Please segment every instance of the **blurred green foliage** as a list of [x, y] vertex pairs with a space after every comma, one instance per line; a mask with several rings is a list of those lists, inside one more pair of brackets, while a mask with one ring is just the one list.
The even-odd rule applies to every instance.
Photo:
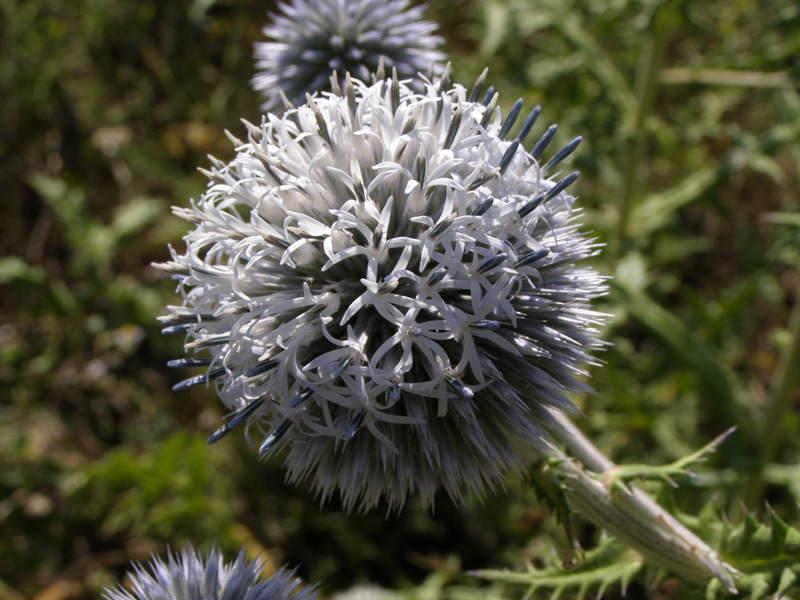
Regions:
[[[235, 551], [242, 543], [279, 563], [298, 564], [306, 581], [321, 581], [325, 595], [368, 581], [399, 590], [409, 599], [517, 597], [527, 588], [485, 583], [464, 574], [469, 569], [536, 567], [540, 583], [558, 571], [558, 552], [568, 546], [563, 532], [525, 480], [513, 479], [493, 497], [461, 509], [442, 496], [431, 515], [413, 503], [400, 514], [344, 515], [335, 502], [322, 507], [303, 489], [284, 486], [279, 461], [263, 465], [236, 435], [208, 448], [203, 442], [223, 415], [213, 392], [202, 388], [174, 395], [169, 387], [181, 377], [163, 365], [180, 354], [180, 340], [161, 337], [155, 317], [177, 297], [148, 264], [167, 257], [166, 243], [178, 245], [185, 228], [168, 210], [202, 194], [207, 153], [226, 160], [234, 154], [223, 130], [241, 133], [240, 118], [257, 121], [260, 99], [250, 90], [251, 48], [274, 2], [189, 0], [159, 3], [100, 0], [0, 0], [0, 185], [4, 200], [0, 261], [0, 597], [49, 599], [96, 598], [103, 587], [119, 581], [131, 562], [188, 542]], [[506, 111], [518, 97], [543, 105], [541, 120], [560, 123], [554, 144], [585, 136], [572, 164], [584, 174], [576, 185], [588, 225], [607, 246], [597, 267], [615, 280], [600, 308], [614, 315], [605, 337], [612, 343], [592, 375], [596, 396], [575, 399], [587, 415], [580, 426], [618, 463], [670, 464], [735, 424], [737, 431], [669, 497], [682, 512], [696, 514], [713, 499], [717, 511], [694, 524], [739, 556], [734, 527], [762, 531], [742, 514], [741, 503], [761, 513], [765, 499], [788, 526], [798, 526], [800, 427], [796, 374], [800, 372], [790, 314], [798, 299], [800, 256], [800, 4], [784, 0], [622, 0], [566, 3], [549, 0], [431, 0], [427, 16], [439, 22], [454, 60], [455, 79], [468, 85], [486, 65]], [[605, 557], [618, 555], [625, 582], [635, 560], [578, 520], [577, 540], [588, 550], [585, 569], [601, 583]], [[628, 597], [681, 597], [699, 591], [670, 579], [636, 578], [628, 587]], [[785, 582], [760, 575], [743, 586], [743, 594], [777, 592]], [[763, 546], [764, 561], [789, 565], [796, 548]], [[558, 578], [542, 590], [572, 589]], [[620, 595], [620, 585], [611, 585], [606, 596]]]

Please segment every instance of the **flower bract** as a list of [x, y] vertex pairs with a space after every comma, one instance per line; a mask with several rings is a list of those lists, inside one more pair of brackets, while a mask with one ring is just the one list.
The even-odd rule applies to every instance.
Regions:
[[174, 212], [195, 225], [185, 237], [186, 251], [159, 266], [173, 275], [184, 302], [163, 318], [167, 333], [186, 334], [185, 348], [192, 356], [171, 362], [172, 366], [202, 366], [205, 371], [174, 386], [213, 385], [232, 416], [208, 441], [214, 442], [243, 423], [266, 455], [282, 449], [291, 482], [308, 479], [323, 498], [338, 493], [346, 508], [371, 508], [384, 497], [394, 509], [415, 493], [428, 505], [440, 485], [455, 499], [494, 488], [521, 466], [520, 447], [547, 451], [553, 408], [577, 413], [565, 394], [588, 389], [582, 381], [604, 319], [589, 303], [606, 290], [603, 277], [581, 262], [597, 252], [597, 243], [580, 231], [573, 197], [566, 192], [578, 174], [556, 175], [556, 167], [581, 142], [578, 137], [545, 161], [539, 159], [556, 129], [552, 125], [528, 152], [522, 146], [539, 113], [538, 106], [526, 118], [514, 139], [508, 139], [522, 104], [520, 100], [503, 120], [497, 108], [497, 94], [450, 84], [447, 73], [435, 83], [422, 82], [423, 93], [393, 77], [369, 85], [347, 77], [342, 86], [280, 116], [267, 115], [259, 126], [248, 125], [248, 140], [236, 142], [238, 154], [228, 165], [218, 161], [208, 174], [211, 184], [201, 200]]
[[252, 81], [254, 88], [265, 95], [264, 109], [269, 111], [282, 110], [284, 105], [280, 92], [291, 102], [302, 103], [306, 93], [328, 90], [331, 73], [336, 72], [342, 79], [347, 72], [365, 81], [378, 69], [381, 59], [388, 69], [396, 68], [401, 78], [413, 77], [443, 60], [443, 55], [438, 49], [443, 40], [435, 35], [436, 25], [422, 18], [423, 6], [409, 6], [408, 0], [294, 0], [279, 5], [279, 11], [263, 32], [270, 41], [256, 43], [254, 50], [257, 72]]
[[170, 554], [166, 561], [155, 557], [147, 568], [135, 564], [134, 572], [129, 574], [130, 582], [129, 589], [118, 588], [106, 590], [104, 596], [108, 600], [310, 600], [316, 596], [315, 588], [298, 589], [299, 580], [294, 576], [294, 572], [283, 568], [266, 580], [260, 579], [263, 563], [258, 560], [248, 561], [243, 549], [232, 563], [226, 563], [218, 550], [214, 549], [204, 558], [190, 546], [179, 554]]

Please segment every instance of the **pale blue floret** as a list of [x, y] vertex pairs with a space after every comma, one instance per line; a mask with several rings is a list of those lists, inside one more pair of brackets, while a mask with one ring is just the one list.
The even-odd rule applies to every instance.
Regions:
[[[570, 142], [543, 166], [537, 160], [553, 139], [555, 124], [527, 152], [522, 144], [541, 111], [536, 106], [513, 137], [522, 102], [503, 120], [493, 91], [484, 103], [468, 100], [466, 88], [450, 84], [447, 70], [438, 81], [401, 82], [397, 76], [370, 84], [344, 76], [342, 87], [280, 116], [268, 115], [259, 126], [248, 125], [248, 141], [237, 142], [238, 155], [229, 163], [215, 162], [206, 194], [189, 208], [174, 211], [195, 225], [185, 238], [187, 249], [159, 267], [180, 277], [178, 290], [186, 304], [169, 308], [164, 324], [181, 327], [187, 352], [209, 352], [210, 361], [176, 360], [172, 366], [204, 366], [207, 372], [177, 384], [177, 389], [212, 383], [232, 418], [207, 440], [213, 444], [241, 424], [263, 455], [283, 452], [290, 482], [308, 480], [323, 499], [337, 494], [347, 509], [374, 507], [381, 499], [397, 509], [414, 493], [429, 505], [440, 487], [456, 500], [499, 487], [509, 472], [521, 470], [520, 446], [547, 454], [553, 409], [576, 413], [566, 394], [588, 391], [584, 378], [606, 316], [592, 311], [590, 301], [606, 292], [605, 279], [581, 262], [599, 252], [598, 243], [580, 231], [567, 188], [577, 180], [578, 171], [559, 178], [550, 171], [576, 149], [581, 137]], [[480, 98], [486, 79], [483, 75], [468, 97]]]
[[304, 104], [306, 93], [331, 90], [330, 79], [333, 72], [342, 80], [346, 73], [365, 82], [377, 71], [381, 59], [389, 73], [395, 67], [401, 80], [413, 77], [443, 60], [444, 56], [439, 50], [443, 40], [434, 34], [437, 25], [422, 18], [423, 6], [410, 6], [408, 0], [294, 0], [279, 5], [279, 11], [263, 32], [270, 41], [256, 43], [254, 52], [257, 72], [252, 81], [253, 87], [264, 94], [263, 110], [268, 111], [284, 110], [284, 102], [280, 96], [281, 91], [292, 104]]
[[225, 563], [221, 554], [217, 549], [213, 549], [204, 557], [190, 546], [179, 554], [170, 553], [166, 561], [155, 557], [148, 566], [134, 565], [134, 572], [129, 574], [130, 584], [128, 589], [119, 588], [104, 590], [104, 597], [110, 600], [311, 600], [318, 594], [313, 587], [302, 589], [298, 587], [300, 582], [294, 575], [294, 570], [282, 569], [264, 581], [260, 578], [263, 562], [259, 560], [248, 561], [243, 548], [233, 563]]

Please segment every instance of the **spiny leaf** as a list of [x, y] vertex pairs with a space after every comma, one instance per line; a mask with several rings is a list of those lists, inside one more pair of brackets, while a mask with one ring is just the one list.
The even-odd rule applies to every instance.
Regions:
[[605, 536], [596, 548], [585, 554], [585, 559], [582, 565], [568, 570], [559, 564], [542, 569], [537, 569], [531, 566], [524, 572], [517, 572], [506, 570], [482, 570], [470, 572], [474, 576], [510, 584], [524, 585], [528, 587], [527, 596], [531, 597], [537, 590], [550, 590], [552, 598], [560, 598], [565, 592], [573, 591], [573, 597], [584, 598], [590, 592], [595, 592], [594, 596], [598, 598], [611, 586], [620, 585], [624, 591], [628, 584], [644, 567], [644, 561], [640, 555], [613, 538]]
[[651, 465], [633, 464], [615, 467], [603, 475], [603, 483], [609, 487], [618, 484], [626, 484], [637, 479], [656, 479], [667, 483], [674, 487], [678, 487], [673, 478], [692, 476], [692, 472], [688, 470], [689, 466], [706, 460], [706, 455], [715, 452], [717, 448], [736, 428], [732, 427], [700, 449], [672, 463], [665, 465]]
[[571, 520], [572, 510], [569, 505], [565, 495], [563, 482], [564, 476], [557, 468], [553, 468], [558, 462], [554, 460], [550, 460], [543, 470], [538, 473], [534, 473], [530, 480], [537, 497], [546, 504], [550, 511], [556, 515], [558, 521], [562, 526], [571, 547], [576, 547], [573, 534]]
[[[706, 539], [716, 545], [721, 557], [741, 572], [737, 585], [741, 598], [780, 598], [788, 591], [800, 587], [800, 531], [785, 522], [769, 508], [766, 522], [761, 522], [751, 514], [747, 514], [740, 524], [734, 526], [723, 519], [713, 510], [704, 510], [695, 522], [687, 525], [699, 527], [706, 535]], [[726, 598], [730, 596], [713, 580], [706, 588], [706, 599]]]

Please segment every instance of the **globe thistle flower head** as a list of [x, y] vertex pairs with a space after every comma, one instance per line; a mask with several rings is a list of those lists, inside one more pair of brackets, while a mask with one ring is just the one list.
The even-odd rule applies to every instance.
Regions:
[[409, 6], [408, 0], [295, 0], [281, 5], [271, 24], [264, 28], [264, 33], [271, 41], [255, 43], [254, 50], [257, 72], [252, 81], [253, 87], [264, 94], [266, 100], [262, 107], [266, 111], [283, 110], [284, 104], [281, 93], [292, 103], [303, 103], [306, 93], [330, 90], [330, 76], [335, 72], [341, 80], [347, 72], [366, 82], [382, 60], [388, 69], [397, 68], [399, 78], [409, 78], [428, 70], [432, 64], [439, 64], [445, 57], [438, 49], [443, 40], [434, 34], [437, 25], [422, 18], [423, 6]]
[[204, 559], [190, 546], [179, 554], [170, 554], [166, 562], [159, 558], [153, 558], [149, 570], [140, 565], [135, 565], [134, 572], [129, 574], [131, 581], [131, 591], [120, 588], [105, 591], [104, 597], [109, 600], [310, 600], [316, 596], [315, 588], [298, 589], [299, 580], [294, 575], [294, 571], [283, 568], [266, 580], [260, 580], [263, 563], [258, 560], [248, 561], [243, 548], [232, 564], [225, 563], [220, 552], [215, 548]]
[[259, 126], [248, 125], [248, 142], [237, 141], [238, 155], [228, 164], [216, 161], [207, 193], [189, 208], [173, 210], [196, 226], [185, 238], [188, 249], [160, 267], [177, 278], [184, 305], [169, 307], [165, 332], [186, 334], [185, 350], [210, 354], [172, 361], [171, 366], [202, 366], [207, 370], [174, 386], [178, 389], [212, 383], [232, 417], [208, 440], [212, 444], [244, 422], [249, 440], [256, 430], [261, 453], [268, 455], [283, 449], [290, 482], [308, 479], [323, 499], [338, 493], [346, 509], [374, 507], [382, 497], [395, 509], [414, 493], [428, 505], [440, 485], [455, 499], [499, 486], [510, 471], [520, 470], [520, 447], [547, 452], [553, 408], [577, 413], [565, 394], [588, 389], [582, 381], [604, 317], [590, 308], [590, 301], [606, 291], [603, 278], [580, 262], [597, 252], [597, 244], [579, 231], [573, 197], [566, 190], [579, 174], [554, 175], [555, 168], [581, 141], [577, 137], [545, 162], [538, 161], [556, 129], [552, 125], [528, 153], [522, 146], [539, 113], [538, 107], [526, 118], [516, 139], [506, 140], [521, 110], [520, 100], [503, 120], [491, 90], [480, 102], [483, 77], [470, 95], [461, 85], [450, 86], [448, 74], [418, 92], [398, 80], [396, 76], [369, 85], [346, 77], [343, 87], [279, 116], [267, 115]]

